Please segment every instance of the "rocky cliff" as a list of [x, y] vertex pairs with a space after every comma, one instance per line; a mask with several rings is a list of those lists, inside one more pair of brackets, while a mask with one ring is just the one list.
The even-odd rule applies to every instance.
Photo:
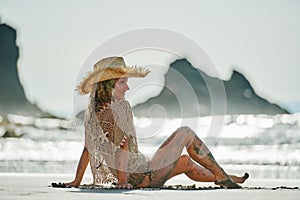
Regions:
[[17, 63], [19, 56], [19, 49], [16, 43], [16, 31], [11, 27], [5, 24], [0, 24], [0, 115], [13, 114], [29, 115], [38, 116], [51, 116], [43, 111], [35, 105], [29, 102], [26, 97], [22, 86], [19, 79], [18, 72]]
[[[151, 111], [151, 117], [161, 117], [165, 115], [169, 117], [191, 117], [215, 114], [276, 114], [289, 113], [277, 105], [271, 103], [256, 94], [249, 82], [242, 74], [234, 70], [231, 77], [227, 82], [220, 79], [208, 76], [207, 74], [191, 65], [185, 58], [171, 63], [169, 70], [165, 76], [165, 86], [159, 95], [150, 99], [146, 102], [135, 106], [133, 110], [136, 116], [149, 116], [149, 111]], [[222, 95], [222, 88], [225, 89], [225, 95]], [[225, 85], [220, 88], [220, 84]], [[155, 105], [159, 105], [155, 110]], [[220, 92], [215, 92], [216, 90], [220, 90]]]

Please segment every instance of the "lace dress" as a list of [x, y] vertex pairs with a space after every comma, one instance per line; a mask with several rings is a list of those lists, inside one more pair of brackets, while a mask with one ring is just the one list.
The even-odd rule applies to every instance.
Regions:
[[131, 107], [128, 101], [124, 100], [119, 100], [111, 103], [109, 106], [98, 112], [96, 112], [89, 108], [85, 116], [85, 145], [89, 152], [91, 169], [93, 176], [94, 184], [99, 185], [99, 184], [117, 182], [116, 167], [116, 153], [120, 146], [121, 141], [127, 137], [129, 146], [127, 173], [128, 182], [135, 186], [137, 186], [143, 180], [145, 172], [148, 171], [149, 161], [138, 149], [138, 148]]

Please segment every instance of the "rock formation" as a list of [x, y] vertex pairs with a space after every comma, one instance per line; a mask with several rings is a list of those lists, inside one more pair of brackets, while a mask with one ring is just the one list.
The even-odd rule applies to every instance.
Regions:
[[11, 27], [5, 24], [0, 24], [0, 115], [13, 114], [27, 115], [38, 116], [51, 116], [43, 111], [35, 105], [29, 102], [26, 97], [18, 75], [18, 70], [17, 63], [19, 56], [19, 49], [16, 43], [16, 31]]
[[[144, 103], [135, 106], [133, 110], [136, 116], [149, 116], [149, 111], [151, 111], [151, 117], [161, 117], [166, 116], [171, 118], [174, 117], [192, 117], [208, 115], [229, 114], [276, 114], [289, 113], [277, 105], [271, 103], [256, 94], [249, 82], [242, 74], [234, 70], [229, 81], [224, 81], [217, 78], [211, 77], [202, 71], [193, 67], [185, 58], [171, 63], [170, 67], [165, 76], [165, 87], [158, 96], [151, 98]], [[222, 95], [222, 92], [214, 92], [221, 89], [225, 90], [226, 96]], [[225, 85], [220, 89], [220, 84]], [[159, 107], [155, 107], [154, 105], [159, 105]]]

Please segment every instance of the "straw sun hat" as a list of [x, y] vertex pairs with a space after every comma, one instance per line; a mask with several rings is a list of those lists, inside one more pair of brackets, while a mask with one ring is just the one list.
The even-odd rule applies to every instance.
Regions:
[[79, 93], [82, 94], [86, 94], [90, 93], [92, 89], [94, 84], [100, 82], [108, 80], [113, 79], [124, 77], [145, 77], [150, 71], [144, 68], [140, 67], [132, 67], [126, 66], [124, 59], [121, 57], [109, 57], [101, 60], [97, 62], [94, 66], [94, 70], [86, 75], [81, 82], [77, 87]]

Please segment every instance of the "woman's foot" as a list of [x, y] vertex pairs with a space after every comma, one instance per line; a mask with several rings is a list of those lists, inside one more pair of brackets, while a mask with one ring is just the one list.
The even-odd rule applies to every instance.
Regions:
[[246, 172], [242, 177], [234, 176], [235, 175], [230, 175], [230, 178], [225, 180], [217, 181], [215, 181], [215, 184], [221, 186], [221, 187], [230, 188], [240, 188], [242, 187], [237, 184], [238, 183], [243, 183], [249, 178], [249, 174]]
[[241, 183], [244, 183], [246, 179], [247, 180], [248, 179], [250, 175], [246, 172], [245, 173], [243, 177], [242, 176], [243, 180]]
[[226, 180], [215, 181], [215, 184], [220, 186], [221, 187], [229, 189], [236, 189], [241, 188], [241, 186], [234, 182], [230, 179], [226, 179]]
[[242, 176], [240, 176], [230, 175], [230, 178], [236, 183], [243, 183], [249, 178], [249, 174], [247, 172]]

